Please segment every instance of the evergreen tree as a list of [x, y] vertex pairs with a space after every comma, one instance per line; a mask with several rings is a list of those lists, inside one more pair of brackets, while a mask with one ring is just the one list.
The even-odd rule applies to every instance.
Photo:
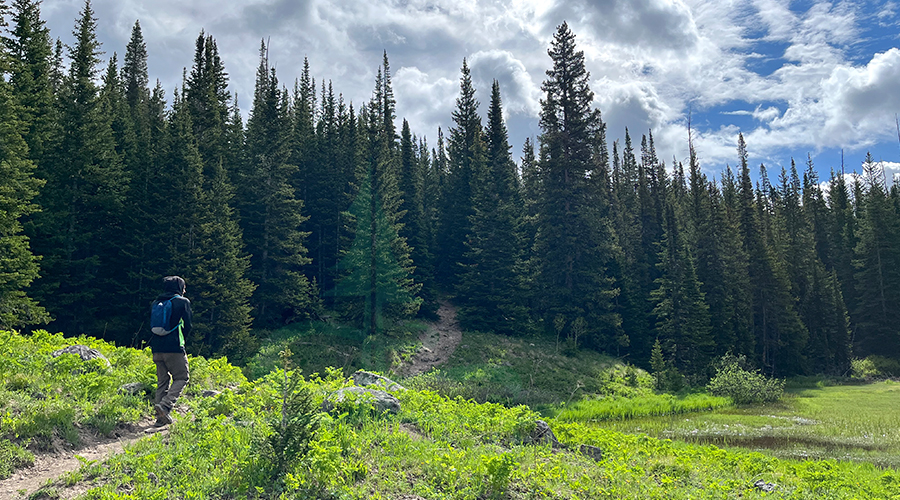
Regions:
[[29, 158], [37, 164], [39, 175], [45, 178], [43, 170], [47, 162], [48, 149], [52, 149], [58, 133], [54, 91], [51, 81], [51, 63], [52, 51], [49, 31], [41, 17], [40, 2], [36, 0], [14, 0], [12, 4], [14, 26], [7, 41], [9, 52], [8, 68], [3, 71], [9, 71], [10, 91], [17, 102], [19, 118], [25, 128], [22, 135], [28, 146]]
[[414, 280], [422, 285], [420, 296], [424, 301], [419, 313], [434, 315], [437, 310], [437, 303], [435, 295], [431, 262], [433, 258], [429, 246], [430, 237], [429, 224], [425, 210], [425, 184], [430, 164], [430, 160], [427, 152], [422, 156], [419, 151], [420, 146], [410, 130], [408, 122], [404, 118], [401, 130], [400, 153], [400, 166], [399, 185], [401, 200], [400, 211], [402, 225], [398, 234], [410, 243], [412, 261], [416, 268]]
[[219, 163], [213, 166], [204, 165], [193, 131], [188, 103], [176, 94], [168, 127], [167, 154], [165, 160], [167, 175], [154, 177], [155, 215], [161, 236], [152, 252], [156, 257], [153, 264], [159, 275], [180, 274], [188, 281], [194, 314], [193, 338], [188, 339], [187, 346], [194, 354], [209, 355], [225, 354], [238, 362], [253, 351], [254, 345], [249, 330], [251, 321], [249, 300], [256, 286], [246, 277], [249, 270], [249, 258], [243, 253], [240, 227], [229, 204], [232, 200], [233, 190], [224, 170]]
[[229, 103], [231, 96], [228, 90], [228, 76], [218, 52], [217, 45], [213, 37], [201, 31], [195, 43], [195, 54], [192, 68], [187, 79], [184, 97], [192, 118], [193, 130], [201, 156], [208, 167], [214, 167], [220, 164], [224, 165], [228, 160], [224, 158], [225, 148], [226, 122], [229, 115]]
[[[21, 220], [38, 209], [33, 200], [43, 183], [34, 177], [35, 164], [29, 159], [28, 143], [22, 138], [35, 129], [29, 126], [28, 118], [33, 116], [21, 111], [22, 106], [21, 99], [17, 98], [15, 84], [0, 80], [0, 161], [0, 253], [4, 257], [0, 261], [0, 328], [8, 329], [48, 322], [50, 318], [45, 311], [25, 290], [38, 275], [38, 258], [32, 253], [28, 238], [24, 235]], [[0, 46], [0, 72], [7, 74], [15, 67], [20, 71], [30, 71], [16, 59], [17, 55], [5, 46]]]
[[740, 188], [738, 192], [740, 212], [739, 216], [744, 249], [748, 257], [748, 267], [753, 308], [753, 324], [756, 341], [758, 362], [767, 373], [780, 375], [802, 373], [805, 367], [804, 349], [809, 335], [796, 312], [795, 299], [790, 293], [790, 284], [782, 262], [778, 257], [773, 246], [768, 217], [770, 200], [761, 193], [771, 191], [764, 182], [759, 197], [755, 192], [750, 178], [746, 146], [743, 136], [739, 134], [738, 149], [741, 166]]
[[291, 125], [290, 110], [282, 96], [275, 70], [269, 67], [267, 54], [268, 48], [262, 43], [253, 106], [247, 126], [246, 149], [246, 164], [237, 174], [236, 195], [241, 227], [251, 266], [248, 276], [257, 286], [252, 301], [255, 318], [261, 326], [277, 326], [308, 312], [311, 302], [311, 288], [306, 276], [301, 273], [302, 266], [309, 263], [303, 241], [308, 234], [299, 230], [306, 218], [301, 214], [302, 201], [297, 199], [291, 182], [297, 167], [289, 164]]
[[709, 311], [695, 269], [694, 260], [681, 236], [676, 219], [674, 204], [670, 201], [666, 209], [666, 237], [662, 244], [658, 266], [663, 274], [656, 280], [658, 287], [649, 296], [654, 303], [653, 313], [657, 320], [656, 325], [659, 340], [675, 360], [675, 367], [683, 373], [703, 376], [714, 351], [714, 339], [712, 334]]
[[856, 321], [855, 354], [863, 356], [874, 354], [897, 356], [900, 352], [898, 345], [900, 338], [900, 253], [900, 223], [892, 201], [885, 190], [884, 170], [881, 164], [876, 163], [869, 152], [863, 165], [865, 184], [865, 190], [860, 201], [862, 207], [859, 228], [859, 241], [856, 246], [854, 260], [857, 300], [855, 315]]
[[90, 2], [86, 1], [74, 30], [76, 42], [69, 52], [71, 67], [61, 90], [60, 100], [61, 138], [52, 155], [53, 163], [47, 170], [47, 183], [38, 200], [44, 211], [35, 220], [34, 247], [36, 252], [44, 256], [42, 278], [36, 282], [41, 300], [57, 320], [55, 327], [70, 333], [90, 333], [99, 337], [107, 333], [107, 321], [115, 308], [105, 307], [107, 294], [118, 292], [122, 287], [116, 275], [123, 270], [115, 265], [124, 245], [122, 216], [128, 180], [116, 149], [110, 117], [104, 114], [95, 80], [100, 52], [100, 45], [96, 38], [96, 21]]
[[352, 315], [359, 318], [369, 336], [384, 331], [386, 318], [404, 317], [416, 313], [422, 301], [416, 295], [421, 286], [413, 281], [411, 275], [414, 270], [406, 240], [399, 235], [401, 215], [399, 211], [401, 200], [398, 187], [398, 161], [392, 123], [393, 117], [392, 103], [389, 77], [385, 78], [382, 69], [388, 73], [386, 59], [384, 66], [379, 69], [374, 96], [359, 120], [366, 133], [361, 145], [362, 152], [358, 172], [358, 191], [348, 213], [354, 236], [351, 244], [341, 258], [339, 269], [342, 273], [335, 291], [335, 296], [347, 299]]
[[448, 141], [448, 169], [445, 187], [442, 196], [442, 205], [437, 234], [437, 273], [439, 281], [447, 288], [452, 289], [458, 281], [458, 276], [467, 265], [466, 254], [466, 240], [471, 232], [471, 217], [474, 213], [472, 185], [476, 177], [485, 166], [485, 149], [481, 119], [478, 113], [479, 102], [475, 97], [475, 91], [467, 63], [464, 58], [461, 71], [459, 96], [456, 101], [456, 108], [452, 114], [454, 125], [450, 130]]
[[[473, 186], [474, 212], [470, 219], [471, 231], [467, 241], [466, 266], [457, 286], [457, 295], [461, 303], [460, 323], [469, 328], [510, 334], [515, 333], [526, 316], [522, 296], [521, 266], [522, 240], [520, 225], [520, 197], [514, 164], [511, 157], [507, 131], [503, 119], [499, 83], [495, 80], [492, 87], [491, 102], [488, 115], [487, 146], [487, 167], [477, 172]], [[484, 153], [477, 150], [472, 154], [476, 158]], [[475, 148], [481, 148], [481, 141], [476, 141]]]
[[828, 207], [829, 261], [835, 273], [840, 284], [841, 292], [851, 319], [852, 331], [855, 331], [857, 303], [857, 288], [855, 274], [856, 270], [853, 264], [854, 254], [859, 238], [859, 232], [855, 209], [843, 172], [838, 176], [832, 171], [831, 178], [829, 184]]
[[541, 86], [546, 95], [542, 101], [540, 142], [541, 204], [538, 216], [535, 249], [538, 255], [540, 311], [548, 324], [559, 318], [564, 330], [570, 332], [574, 324], [586, 325], [587, 342], [596, 347], [607, 348], [613, 347], [620, 326], [620, 318], [612, 309], [618, 290], [614, 288], [606, 270], [614, 251], [609, 221], [601, 215], [603, 211], [595, 185], [590, 182], [591, 173], [596, 165], [593, 155], [595, 138], [601, 122], [599, 112], [589, 108], [594, 96], [588, 85], [589, 75], [584, 66], [584, 53], [575, 49], [575, 36], [564, 22], [558, 28], [548, 52], [553, 62], [553, 68], [547, 71], [548, 78]]
[[[816, 195], [810, 191], [818, 188], [809, 185], [801, 195], [801, 182], [793, 160], [790, 173], [782, 172], [781, 186], [776, 209], [784, 240], [782, 246], [788, 275], [791, 281], [792, 295], [798, 298], [798, 312], [809, 333], [808, 346], [805, 353], [815, 371], [826, 373], [840, 374], [846, 371], [848, 364], [849, 335], [847, 329], [847, 314], [838, 289], [831, 288], [837, 284], [818, 257], [810, 213], [816, 209]], [[804, 197], [809, 203], [803, 203]]]

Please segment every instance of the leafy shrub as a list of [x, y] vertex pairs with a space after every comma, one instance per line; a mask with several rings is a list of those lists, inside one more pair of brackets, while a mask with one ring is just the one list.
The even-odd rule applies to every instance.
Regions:
[[881, 379], [900, 376], [900, 361], [880, 356], [870, 356], [866, 358], [851, 360], [851, 367], [852, 377], [860, 379], [869, 380]]
[[717, 396], [729, 397], [737, 404], [746, 404], [775, 401], [783, 395], [784, 389], [784, 380], [770, 379], [761, 374], [758, 370], [753, 371], [746, 368], [747, 364], [746, 359], [743, 355], [738, 357], [729, 354], [723, 357], [718, 364], [717, 372], [707, 385], [708, 392]]
[[635, 397], [650, 395], [655, 383], [654, 377], [642, 369], [636, 368], [630, 365], [616, 364], [610, 368], [601, 372], [598, 376], [600, 380], [600, 393], [608, 396]]
[[519, 466], [512, 455], [508, 453], [503, 453], [499, 455], [490, 455], [481, 457], [482, 464], [485, 472], [485, 479], [483, 483], [485, 489], [484, 493], [487, 498], [502, 498], [506, 493], [513, 475]]

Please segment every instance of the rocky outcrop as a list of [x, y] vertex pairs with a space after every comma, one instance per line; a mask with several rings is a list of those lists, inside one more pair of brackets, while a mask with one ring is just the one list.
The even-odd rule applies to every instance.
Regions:
[[111, 367], [111, 362], [97, 350], [83, 345], [73, 345], [52, 352], [51, 355], [55, 358], [65, 354], [74, 354], [79, 356], [84, 361], [88, 361], [94, 359], [100, 359], [107, 368]]
[[561, 446], [548, 423], [542, 420], [537, 420], [536, 422], [535, 428], [525, 440], [525, 444], [549, 444], [554, 448], [558, 448]]
[[334, 392], [324, 399], [322, 406], [323, 411], [329, 412], [342, 403], [347, 403], [355, 405], [370, 404], [377, 413], [391, 412], [395, 414], [400, 412], [400, 402], [397, 398], [386, 392], [381, 390], [358, 387], [345, 387]]
[[361, 387], [376, 386], [385, 391], [407, 390], [403, 386], [386, 377], [370, 372], [362, 370], [359, 370], [352, 375], [355, 385]]

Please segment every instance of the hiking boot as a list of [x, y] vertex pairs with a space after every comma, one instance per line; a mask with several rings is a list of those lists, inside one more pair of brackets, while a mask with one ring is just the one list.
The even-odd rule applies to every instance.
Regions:
[[155, 425], [157, 427], [161, 427], [172, 423], [173, 421], [169, 414], [161, 404], [156, 404], [154, 408], [156, 412], [157, 418]]

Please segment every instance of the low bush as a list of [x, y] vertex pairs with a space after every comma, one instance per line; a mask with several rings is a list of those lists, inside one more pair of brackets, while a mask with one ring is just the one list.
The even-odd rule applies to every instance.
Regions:
[[716, 396], [729, 397], [737, 404], [747, 404], [776, 401], [784, 394], [784, 381], [765, 377], [757, 370], [747, 369], [746, 357], [742, 356], [725, 355], [719, 362], [716, 374], [707, 385], [707, 391]]
[[851, 373], [853, 378], [865, 380], [876, 380], [896, 377], [900, 377], [900, 361], [880, 356], [871, 356], [864, 358], [851, 360]]

